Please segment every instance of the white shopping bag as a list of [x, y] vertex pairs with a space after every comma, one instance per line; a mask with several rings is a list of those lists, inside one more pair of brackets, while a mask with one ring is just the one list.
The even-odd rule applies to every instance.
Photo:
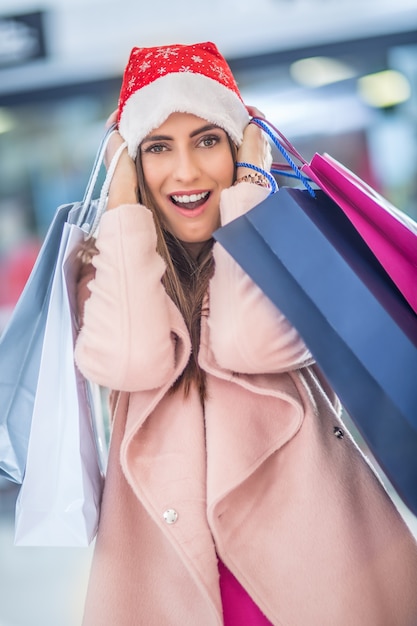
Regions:
[[53, 218], [33, 269], [9, 321], [0, 338], [0, 475], [17, 483], [22, 483], [24, 474], [34, 401], [35, 396], [51, 287], [63, 227], [74, 204], [59, 206]]
[[76, 367], [73, 358], [75, 337], [77, 332], [75, 279], [80, 263], [77, 254], [85, 233], [75, 224], [65, 223], [53, 280], [30, 434], [25, 475], [16, 505], [15, 544], [21, 546], [87, 546], [96, 535], [103, 482], [104, 464], [98, 449], [102, 435], [101, 406], [100, 399], [91, 384], [86, 381]]
[[107, 129], [100, 143], [82, 201], [69, 203], [58, 207], [53, 218], [33, 269], [10, 319], [0, 338], [0, 477], [4, 477], [18, 483], [22, 483], [25, 471], [31, 425], [41, 359], [44, 334], [47, 321], [49, 301], [60, 248], [63, 244], [62, 233], [65, 222], [82, 226], [85, 233], [93, 235], [98, 225], [106, 204], [108, 191], [118, 159], [126, 144], [120, 146], [109, 167], [99, 198], [93, 199], [103, 162], [108, 140], [116, 129], [115, 124]]

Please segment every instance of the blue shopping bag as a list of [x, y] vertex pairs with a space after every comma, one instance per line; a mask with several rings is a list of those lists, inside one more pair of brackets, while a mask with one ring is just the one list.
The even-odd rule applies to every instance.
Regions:
[[317, 189], [313, 197], [308, 191], [284, 187], [247, 213], [214, 233], [215, 239], [227, 250], [296, 328], [315, 358], [320, 368], [361, 433], [374, 456], [406, 505], [417, 515], [417, 316], [361, 237], [339, 207], [323, 192]]

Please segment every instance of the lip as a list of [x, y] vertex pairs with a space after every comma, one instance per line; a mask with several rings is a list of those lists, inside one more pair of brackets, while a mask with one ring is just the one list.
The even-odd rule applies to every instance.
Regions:
[[[189, 218], [194, 218], [200, 216], [206, 210], [208, 202], [211, 196], [211, 191], [206, 189], [202, 190], [188, 190], [176, 191], [172, 193], [168, 194], [168, 197], [170, 204], [177, 213], [184, 217]], [[186, 195], [190, 196], [194, 194], [196, 195], [209, 191], [209, 194], [206, 201], [201, 205], [195, 209], [184, 209], [175, 204], [171, 199], [171, 196], [181, 196]]]

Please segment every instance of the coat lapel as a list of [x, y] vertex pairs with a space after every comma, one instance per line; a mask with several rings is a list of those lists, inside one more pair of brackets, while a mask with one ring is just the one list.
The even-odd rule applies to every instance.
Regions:
[[303, 421], [304, 409], [300, 394], [295, 382], [295, 377], [288, 374], [250, 375], [237, 374], [219, 367], [209, 346], [207, 321], [203, 319], [199, 363], [208, 374], [208, 397], [205, 409], [207, 460], [207, 492], [208, 508], [212, 507], [245, 480], [249, 478], [269, 456], [288, 442], [298, 431]]

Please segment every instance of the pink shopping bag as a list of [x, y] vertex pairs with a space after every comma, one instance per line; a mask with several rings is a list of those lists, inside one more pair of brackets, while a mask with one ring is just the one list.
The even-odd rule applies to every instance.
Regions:
[[340, 206], [402, 293], [413, 309], [417, 313], [417, 224], [404, 213], [400, 211], [346, 167], [326, 153], [322, 155], [316, 153], [310, 163], [303, 165], [301, 169], [305, 173]]
[[[286, 160], [287, 164], [273, 164], [271, 171], [297, 176], [313, 196], [314, 192], [309, 183], [312, 181], [340, 207], [402, 294], [413, 310], [417, 313], [417, 223], [410, 217], [395, 207], [358, 176], [328, 154], [315, 154], [309, 164], [284, 135], [268, 121], [254, 117], [252, 122], [261, 127], [272, 140]], [[296, 164], [294, 160], [301, 162]]]

